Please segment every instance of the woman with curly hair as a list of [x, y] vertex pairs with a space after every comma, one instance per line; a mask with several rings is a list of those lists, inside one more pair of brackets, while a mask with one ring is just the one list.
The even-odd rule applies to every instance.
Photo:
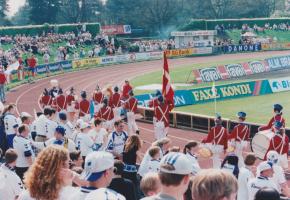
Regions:
[[70, 186], [72, 182], [76, 177], [76, 174], [69, 170], [69, 155], [68, 150], [60, 146], [52, 145], [42, 150], [39, 154], [35, 161], [29, 169], [25, 175], [24, 181], [27, 191], [23, 192], [20, 196], [18, 200], [63, 200], [70, 199], [71, 195], [76, 190]]

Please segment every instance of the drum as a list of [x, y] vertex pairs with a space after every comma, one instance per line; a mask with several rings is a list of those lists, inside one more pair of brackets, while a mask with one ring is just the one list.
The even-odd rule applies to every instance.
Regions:
[[274, 133], [270, 130], [264, 130], [266, 131], [261, 131], [257, 133], [256, 134], [252, 139], [251, 144], [251, 151], [255, 153], [256, 157], [262, 160], [264, 159], [265, 155], [266, 154], [269, 147], [270, 141], [274, 135]]

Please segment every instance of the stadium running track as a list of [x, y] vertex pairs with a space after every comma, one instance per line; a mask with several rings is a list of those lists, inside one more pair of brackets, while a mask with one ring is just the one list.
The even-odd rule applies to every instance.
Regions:
[[[131, 79], [137, 76], [141, 75], [162, 69], [163, 64], [163, 60], [156, 60], [154, 61], [150, 61], [126, 64], [122, 64], [95, 68], [53, 76], [43, 79], [37, 81], [33, 84], [25, 84], [12, 89], [7, 95], [8, 102], [15, 102], [18, 114], [24, 111], [34, 114], [34, 108], [36, 111], [40, 111], [40, 107], [38, 103], [38, 99], [42, 93], [44, 88], [50, 88], [50, 79], [57, 79], [64, 91], [68, 90], [70, 87], [74, 87], [79, 97], [80, 91], [85, 90], [90, 94], [94, 90], [97, 83], [102, 87], [109, 84], [113, 85], [122, 85], [125, 79]], [[273, 52], [245, 53], [241, 54], [230, 54], [215, 56], [172, 59], [168, 60], [170, 68], [177, 68], [186, 65], [201, 63], [208, 63], [210, 62], [242, 59], [249, 58], [258, 58], [262, 56], [290, 55], [290, 51], [275, 51]], [[190, 140], [195, 140], [199, 141], [207, 135], [203, 133], [192, 131], [173, 128], [169, 128], [169, 138], [171, 138], [173, 145], [182, 147]], [[153, 132], [153, 125], [151, 124], [138, 122], [138, 125], [140, 129], [140, 135], [143, 141], [143, 151], [148, 148], [154, 139]], [[211, 160], [200, 158], [201, 167], [206, 168], [212, 167]]]

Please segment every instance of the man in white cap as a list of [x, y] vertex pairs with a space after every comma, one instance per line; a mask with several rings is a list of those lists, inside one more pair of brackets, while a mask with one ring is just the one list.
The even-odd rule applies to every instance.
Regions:
[[81, 187], [80, 189], [73, 199], [74, 200], [94, 199], [98, 199], [98, 200], [102, 199], [99, 195], [95, 195], [95, 191], [101, 188], [105, 188], [108, 187], [113, 177], [114, 173], [114, 159], [112, 154], [107, 152], [101, 151], [103, 152], [93, 152], [89, 154], [86, 158], [85, 163], [83, 175], [85, 180], [89, 181], [89, 187]]
[[272, 163], [265, 161], [259, 164], [257, 168], [258, 174], [257, 172], [258, 176], [256, 178], [252, 179], [250, 179], [247, 186], [248, 188], [248, 200], [254, 200], [255, 195], [259, 189], [266, 187], [274, 188], [274, 189], [278, 190], [277, 186], [273, 181], [271, 178], [273, 177], [273, 173], [274, 173], [272, 166]]
[[188, 187], [192, 170], [192, 166], [191, 162], [187, 157], [185, 154], [175, 152], [171, 152], [164, 156], [160, 162], [160, 167], [159, 178], [161, 182], [161, 192], [155, 196], [143, 198], [143, 200], [176, 200], [183, 199], [183, 196]]

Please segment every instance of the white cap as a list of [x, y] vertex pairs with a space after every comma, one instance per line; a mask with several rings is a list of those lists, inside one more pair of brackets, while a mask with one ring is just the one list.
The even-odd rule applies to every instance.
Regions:
[[83, 123], [80, 123], [80, 129], [84, 129], [89, 127], [89, 124], [85, 122], [81, 122]]
[[126, 200], [126, 198], [122, 195], [118, 193], [113, 190], [106, 188], [101, 188], [99, 189], [98, 189], [89, 193], [85, 199], [86, 200]]
[[266, 170], [272, 169], [272, 163], [265, 161], [263, 162], [262, 162], [257, 166], [257, 170], [258, 172], [262, 172]]
[[87, 155], [86, 160], [85, 158], [84, 175], [85, 180], [90, 181], [92, 182], [97, 180], [102, 176], [103, 172], [104, 171], [113, 167], [114, 165], [114, 159], [112, 154], [107, 152], [101, 151], [97, 151], [99, 152], [93, 152]]
[[276, 151], [271, 150], [271, 152], [270, 150], [267, 154], [267, 161], [272, 163], [273, 164], [277, 164], [278, 163], [279, 155]]
[[[170, 153], [169, 153], [161, 159], [160, 164], [160, 171], [163, 172], [173, 174], [187, 175], [192, 173], [192, 164], [191, 162], [185, 154], [177, 152], [172, 152]], [[171, 165], [173, 168], [173, 170], [166, 169], [162, 166], [164, 165]]]
[[27, 117], [32, 118], [32, 117], [29, 113], [25, 112], [21, 112], [20, 117]]

